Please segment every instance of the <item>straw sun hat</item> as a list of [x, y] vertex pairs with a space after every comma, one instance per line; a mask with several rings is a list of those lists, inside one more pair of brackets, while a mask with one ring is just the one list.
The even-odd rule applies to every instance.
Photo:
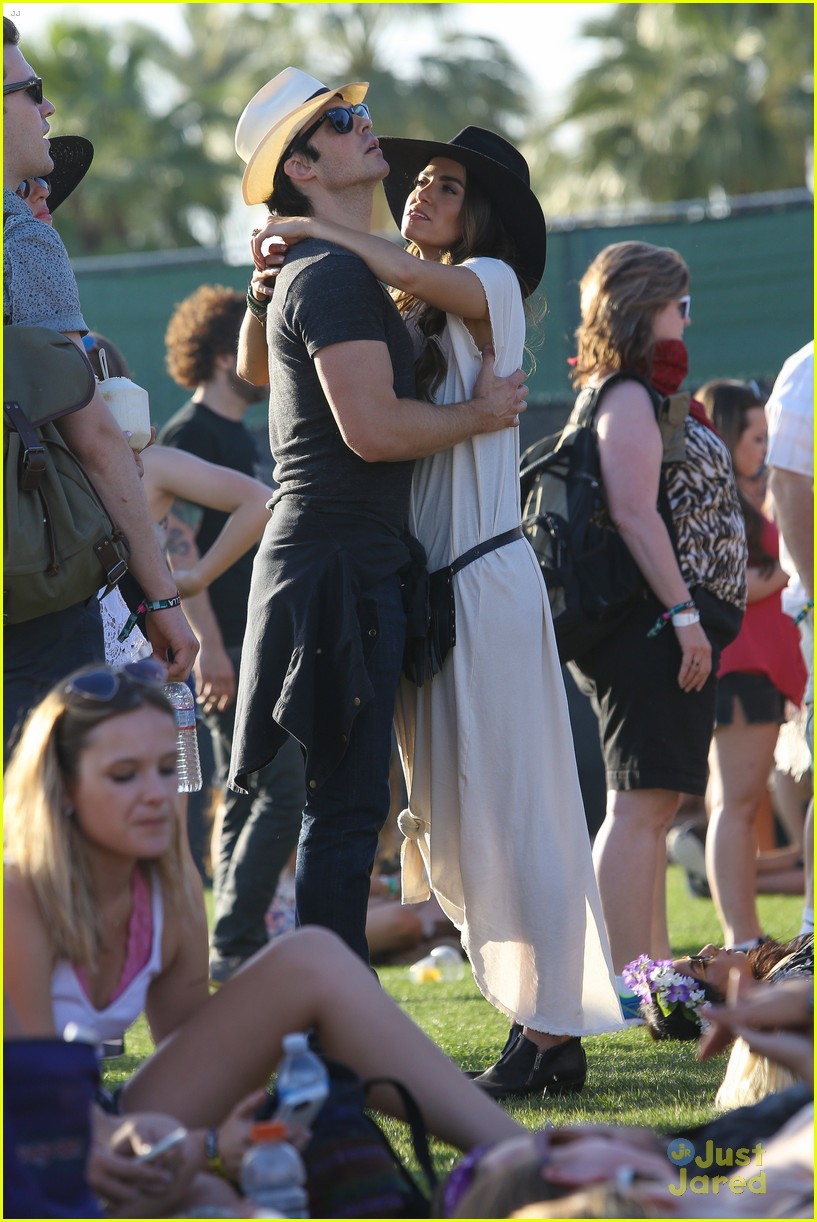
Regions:
[[247, 165], [242, 182], [243, 198], [247, 204], [261, 203], [269, 197], [278, 162], [295, 135], [317, 114], [330, 98], [337, 96], [350, 105], [362, 102], [368, 90], [368, 82], [357, 82], [331, 88], [297, 68], [287, 67], [259, 90], [247, 105], [238, 122], [235, 137], [236, 152]]

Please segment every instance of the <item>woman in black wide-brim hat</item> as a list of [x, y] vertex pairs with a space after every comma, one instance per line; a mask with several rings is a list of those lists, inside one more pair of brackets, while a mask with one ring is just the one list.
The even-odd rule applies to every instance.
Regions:
[[55, 168], [46, 177], [23, 180], [16, 193], [27, 202], [35, 218], [50, 224], [53, 212], [70, 195], [83, 179], [93, 160], [94, 150], [90, 141], [80, 136], [60, 136], [49, 139], [49, 150]]
[[[579, 1037], [619, 1028], [621, 1019], [576, 771], [568, 711], [545, 588], [535, 555], [520, 531], [518, 432], [507, 429], [470, 439], [416, 462], [409, 527], [425, 548], [431, 573], [459, 561], [452, 579], [457, 641], [434, 678], [418, 686], [405, 678], [398, 693], [395, 720], [410, 799], [400, 818], [404, 902], [420, 902], [432, 891], [460, 932], [480, 990], [514, 1023], [499, 1061], [476, 1079], [495, 1098], [580, 1091], [587, 1067]], [[522, 362], [526, 330], [523, 300], [539, 285], [545, 266], [547, 228], [523, 156], [500, 135], [470, 126], [448, 143], [385, 138], [379, 142], [390, 168], [385, 195], [409, 248], [312, 218], [276, 218], [255, 237], [254, 251], [260, 272], [262, 243], [274, 235], [291, 244], [309, 236], [340, 244], [363, 259], [378, 279], [393, 287], [398, 306], [418, 345], [417, 394], [442, 406], [470, 398], [486, 345], [494, 347], [497, 374], [511, 374]]]

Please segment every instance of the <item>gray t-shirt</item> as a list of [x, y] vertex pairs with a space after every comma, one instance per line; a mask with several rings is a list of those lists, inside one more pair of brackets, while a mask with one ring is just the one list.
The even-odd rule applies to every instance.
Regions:
[[406, 524], [413, 461], [366, 463], [345, 444], [320, 384], [313, 358], [318, 351], [336, 343], [376, 340], [387, 344], [394, 372], [393, 388], [398, 399], [415, 396], [413, 353], [408, 333], [390, 297], [359, 257], [331, 243], [310, 239], [295, 246], [278, 277], [267, 320], [270, 384], [270, 446], [276, 462], [274, 477], [280, 486], [273, 500], [292, 494], [303, 496], [322, 511], [358, 514], [401, 530]]
[[27, 204], [11, 191], [4, 188], [3, 197], [4, 222], [3, 259], [4, 320], [17, 325], [46, 327], [63, 333], [72, 332], [86, 333], [88, 329], [81, 312], [77, 285], [62, 239], [49, 225], [35, 219]]

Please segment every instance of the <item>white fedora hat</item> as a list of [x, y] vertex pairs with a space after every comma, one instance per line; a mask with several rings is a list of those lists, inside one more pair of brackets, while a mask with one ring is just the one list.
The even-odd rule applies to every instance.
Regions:
[[247, 204], [261, 203], [270, 196], [275, 171], [281, 156], [299, 130], [334, 96], [339, 95], [348, 105], [362, 102], [368, 90], [368, 82], [355, 82], [333, 89], [297, 68], [287, 67], [258, 91], [245, 108], [236, 127], [235, 144], [237, 153], [246, 164], [242, 185], [243, 198]]

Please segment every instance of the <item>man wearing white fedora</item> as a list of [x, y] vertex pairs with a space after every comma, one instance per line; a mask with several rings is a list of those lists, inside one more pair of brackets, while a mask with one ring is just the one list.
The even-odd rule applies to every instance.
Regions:
[[[470, 437], [515, 425], [527, 392], [521, 370], [504, 380], [493, 374], [493, 355], [488, 349], [472, 400], [442, 407], [415, 399], [412, 340], [391, 299], [360, 259], [332, 243], [309, 239], [287, 254], [267, 305], [249, 292], [238, 369], [249, 382], [270, 384], [270, 440], [277, 484], [271, 517], [256, 559], [241, 663], [231, 772], [236, 787], [271, 759], [290, 733], [303, 745], [308, 791], [297, 858], [296, 892], [299, 923], [331, 927], [366, 961], [365, 925], [369, 880], [379, 832], [389, 808], [388, 775], [393, 709], [420, 546], [405, 534], [413, 461]], [[298, 69], [288, 67], [260, 90], [246, 107], [236, 130], [236, 148], [245, 163], [243, 199], [283, 215], [315, 215], [369, 232], [374, 189], [389, 172], [365, 105], [366, 83], [351, 83], [332, 90]]]

